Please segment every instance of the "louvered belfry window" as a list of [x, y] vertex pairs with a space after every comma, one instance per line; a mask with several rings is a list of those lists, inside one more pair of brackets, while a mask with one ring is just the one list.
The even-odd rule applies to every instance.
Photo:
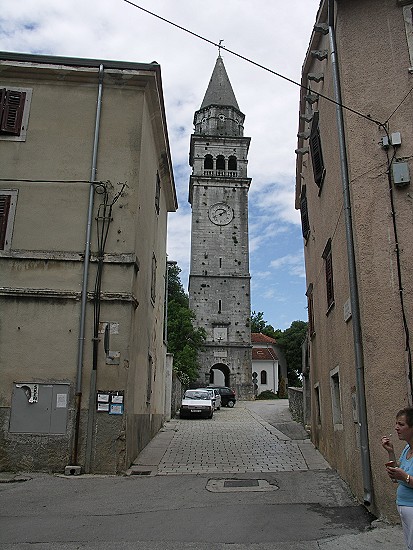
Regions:
[[309, 139], [312, 162], [314, 178], [315, 182], [320, 188], [324, 180], [325, 172], [323, 157], [322, 152], [321, 142], [319, 126], [319, 112], [315, 110], [313, 117], [311, 129], [310, 139]]
[[20, 136], [23, 115], [26, 95], [26, 92], [2, 88], [0, 91], [0, 134]]
[[329, 239], [323, 253], [323, 257], [325, 264], [326, 291], [327, 303], [328, 309], [334, 302], [334, 297], [333, 274], [332, 252], [331, 249], [331, 239]]
[[6, 232], [11, 200], [11, 195], [0, 195], [0, 250], [4, 250], [5, 246]]

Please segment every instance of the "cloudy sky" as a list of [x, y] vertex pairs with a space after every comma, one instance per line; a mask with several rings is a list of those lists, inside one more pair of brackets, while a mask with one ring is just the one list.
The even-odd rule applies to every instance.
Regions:
[[[168, 259], [177, 261], [182, 270], [182, 284], [187, 285], [190, 248], [190, 206], [187, 201], [190, 170], [188, 163], [189, 144], [194, 112], [200, 107], [219, 51], [214, 45], [179, 29], [122, 0], [2, 0], [0, 15], [0, 50], [139, 62], [157, 61], [161, 66], [169, 133], [179, 205], [178, 211], [169, 217]], [[307, 320], [303, 251], [299, 213], [294, 208], [295, 153], [298, 122], [299, 87], [223, 49], [222, 56], [241, 111], [246, 115], [244, 135], [251, 137], [248, 172], [252, 180], [249, 196], [250, 264], [252, 296], [252, 310], [264, 312], [264, 319], [276, 328], [286, 329], [295, 320]], [[221, 40], [226, 49], [299, 83], [301, 69], [320, 0], [218, 0], [137, 0], [133, 3], [199, 35], [216, 44]]]

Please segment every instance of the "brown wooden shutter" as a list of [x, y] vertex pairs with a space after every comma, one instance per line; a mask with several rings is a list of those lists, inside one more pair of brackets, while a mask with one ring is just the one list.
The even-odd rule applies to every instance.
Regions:
[[6, 233], [8, 218], [11, 200], [11, 195], [0, 195], [0, 250], [4, 250]]
[[323, 181], [325, 173], [324, 164], [321, 145], [321, 141], [319, 127], [319, 114], [317, 110], [313, 116], [310, 138], [309, 140], [312, 162], [314, 178], [315, 183], [320, 187]]
[[2, 112], [0, 128], [0, 132], [15, 135], [20, 135], [20, 134], [25, 102], [26, 94], [27, 93], [13, 90], [6, 90], [2, 102]]
[[326, 255], [325, 261], [326, 281], [327, 299], [327, 303], [329, 307], [334, 301], [333, 275], [332, 259], [331, 250], [327, 256]]
[[307, 200], [306, 193], [306, 186], [303, 186], [301, 191], [300, 208], [301, 218], [302, 230], [302, 234], [305, 240], [308, 238], [310, 231]]

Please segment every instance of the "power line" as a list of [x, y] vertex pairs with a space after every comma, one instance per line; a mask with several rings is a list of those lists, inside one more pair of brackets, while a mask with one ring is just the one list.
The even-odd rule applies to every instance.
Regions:
[[[272, 74], [288, 82], [297, 86], [306, 91], [311, 92], [311, 89], [296, 81], [242, 55], [223, 46], [221, 42], [217, 43], [184, 27], [134, 3], [130, 0], [122, 0], [125, 2], [138, 9], [163, 21], [193, 36], [229, 53], [247, 62]], [[333, 99], [318, 92], [314, 92], [318, 96], [324, 99], [376, 124], [380, 126], [382, 123], [374, 119], [369, 115], [364, 114], [343, 104], [339, 103]]]

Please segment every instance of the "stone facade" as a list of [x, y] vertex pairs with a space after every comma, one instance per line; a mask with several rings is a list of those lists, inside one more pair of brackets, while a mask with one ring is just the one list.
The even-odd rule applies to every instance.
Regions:
[[[406, 5], [413, 9], [413, 3], [379, 0], [325, 1], [321, 3], [303, 67], [297, 157], [297, 208], [301, 209], [304, 242], [310, 331], [303, 366], [305, 403], [311, 400], [311, 439], [349, 486], [360, 501], [366, 503], [376, 516], [397, 520], [393, 487], [383, 467], [388, 454], [380, 446], [381, 435], [394, 433], [395, 412], [412, 402], [412, 363], [409, 337], [413, 321], [413, 272], [410, 265], [413, 252], [413, 213], [410, 178], [412, 171], [411, 153], [413, 142], [411, 115], [413, 106], [409, 27], [412, 18], [406, 23]], [[397, 455], [403, 445], [393, 436]]]
[[240, 112], [222, 61], [219, 56], [200, 110], [194, 116], [195, 133], [191, 136], [190, 161], [193, 170], [190, 180], [189, 200], [192, 208], [191, 251], [191, 262], [189, 284], [190, 307], [195, 313], [197, 326], [205, 328], [207, 336], [205, 351], [200, 354], [201, 367], [197, 384], [204, 385], [211, 382], [226, 385], [235, 389], [240, 398], [252, 398], [251, 369], [250, 294], [249, 254], [248, 241], [248, 192], [251, 179], [247, 177], [247, 158], [250, 139], [243, 136], [244, 115]]
[[[0, 129], [0, 163], [3, 168], [0, 189], [1, 216], [0, 263], [1, 276], [0, 301], [3, 322], [0, 327], [0, 470], [63, 471], [69, 463], [90, 472], [115, 473], [125, 470], [162, 425], [165, 417], [165, 374], [166, 348], [163, 335], [166, 252], [167, 213], [177, 209], [163, 102], [159, 65], [2, 53], [0, 64], [0, 88], [10, 92], [5, 101], [11, 103], [7, 118], [16, 125]], [[20, 121], [18, 99], [22, 98], [23, 115]]]

